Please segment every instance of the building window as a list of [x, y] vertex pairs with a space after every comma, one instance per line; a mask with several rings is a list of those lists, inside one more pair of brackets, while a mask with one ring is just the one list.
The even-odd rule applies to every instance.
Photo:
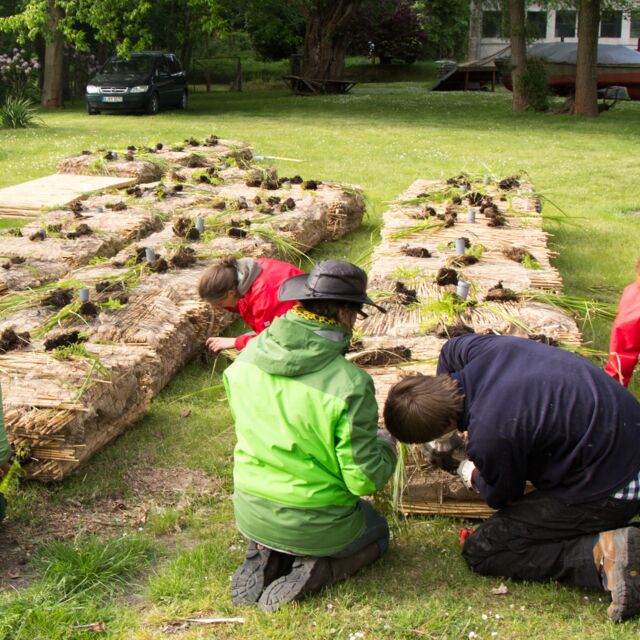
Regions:
[[502, 11], [484, 11], [482, 17], [482, 38], [502, 38]]
[[555, 37], [575, 37], [576, 33], [576, 11], [566, 10], [561, 11], [556, 11], [555, 30]]
[[631, 13], [631, 23], [630, 36], [633, 38], [640, 38], [640, 11], [635, 11]]
[[622, 30], [622, 11], [603, 11], [601, 16], [600, 31], [600, 37], [613, 38], [620, 38]]
[[526, 27], [528, 37], [536, 40], [545, 39], [547, 27], [547, 11], [528, 11], [526, 19], [527, 23]]

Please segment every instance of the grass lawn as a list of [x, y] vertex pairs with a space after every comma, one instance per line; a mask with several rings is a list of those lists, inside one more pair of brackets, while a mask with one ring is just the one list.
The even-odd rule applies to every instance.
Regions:
[[[166, 388], [142, 422], [95, 458], [80, 474], [52, 487], [27, 484], [12, 498], [7, 525], [0, 532], [0, 545], [5, 548], [32, 535], [36, 541], [34, 559], [17, 571], [20, 588], [0, 596], [0, 640], [90, 638], [97, 632], [72, 626], [105, 622], [104, 638], [156, 639], [175, 631], [178, 638], [340, 638], [467, 638], [472, 631], [480, 638], [636, 638], [640, 622], [613, 625], [606, 620], [606, 605], [598, 595], [555, 586], [509, 583], [507, 596], [490, 593], [501, 581], [471, 575], [459, 555], [458, 522], [444, 519], [411, 519], [401, 524], [387, 558], [349, 582], [270, 616], [231, 605], [228, 579], [243, 556], [243, 542], [234, 527], [230, 500], [233, 435], [231, 420], [219, 386], [221, 361], [193, 362]], [[415, 179], [448, 177], [461, 171], [507, 175], [525, 172], [543, 196], [546, 225], [568, 293], [615, 302], [622, 287], [631, 281], [639, 244], [640, 200], [638, 193], [640, 104], [622, 104], [591, 122], [552, 114], [512, 114], [509, 94], [429, 94], [424, 83], [359, 84], [348, 96], [301, 98], [280, 90], [194, 95], [188, 112], [165, 112], [153, 118], [136, 116], [86, 116], [81, 107], [43, 115], [47, 128], [0, 132], [0, 187], [51, 173], [58, 159], [84, 149], [169, 142], [212, 134], [253, 143], [256, 154], [301, 160], [274, 161], [281, 173], [325, 180], [338, 179], [363, 186], [369, 201], [368, 224], [348, 238], [317, 250], [313, 257], [336, 256], [366, 264], [383, 208]], [[145, 515], [125, 527], [112, 525], [118, 514], [136, 511], [145, 500], [140, 481], [154, 469], [173, 473], [177, 469], [210, 483], [208, 491], [183, 490], [168, 482], [162, 495], [150, 486]], [[181, 627], [181, 618], [244, 616], [245, 624]], [[585, 327], [585, 336], [598, 350], [606, 350], [609, 326], [597, 321]], [[40, 544], [43, 538], [66, 537], [65, 541]]]

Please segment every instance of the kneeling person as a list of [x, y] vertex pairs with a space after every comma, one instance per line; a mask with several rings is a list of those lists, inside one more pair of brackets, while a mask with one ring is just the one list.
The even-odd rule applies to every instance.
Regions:
[[283, 282], [279, 294], [281, 300], [297, 300], [301, 302], [248, 344], [236, 361], [225, 371], [224, 379], [238, 439], [234, 455], [234, 508], [238, 528], [250, 541], [244, 564], [236, 571], [232, 581], [232, 597], [235, 604], [257, 602], [263, 610], [273, 611], [286, 602], [298, 599], [344, 578], [381, 556], [388, 546], [389, 530], [385, 518], [359, 497], [372, 494], [385, 485], [396, 465], [395, 443], [387, 436], [377, 434], [378, 412], [371, 376], [344, 358], [356, 318], [364, 304], [373, 304], [366, 294], [366, 273], [352, 264], [329, 259], [316, 265], [310, 274], [299, 275]]
[[[539, 581], [555, 580], [578, 586], [603, 589], [611, 593], [610, 618], [617, 621], [640, 614], [640, 529], [626, 526], [640, 510], [640, 404], [626, 389], [586, 359], [563, 350], [520, 338], [471, 334], [450, 340], [442, 347], [436, 376], [413, 376], [400, 381], [391, 389], [384, 408], [385, 427], [402, 442], [430, 442], [455, 428], [468, 433], [467, 460], [462, 462], [458, 471], [468, 488], [474, 488], [498, 512], [465, 539], [462, 554], [470, 567], [481, 574]], [[525, 494], [525, 482], [530, 481], [536, 490]]]

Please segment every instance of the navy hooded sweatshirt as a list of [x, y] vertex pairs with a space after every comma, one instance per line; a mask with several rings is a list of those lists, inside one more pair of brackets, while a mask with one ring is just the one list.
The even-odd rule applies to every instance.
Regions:
[[521, 338], [472, 334], [449, 340], [441, 350], [437, 374], [449, 374], [458, 381], [464, 394], [464, 411], [459, 430], [468, 432], [467, 454], [479, 471], [476, 486], [490, 507], [498, 508], [522, 496], [527, 479], [539, 490], [547, 491], [566, 504], [579, 504], [608, 496], [627, 485], [640, 472], [640, 403], [622, 385], [584, 358], [564, 350]]

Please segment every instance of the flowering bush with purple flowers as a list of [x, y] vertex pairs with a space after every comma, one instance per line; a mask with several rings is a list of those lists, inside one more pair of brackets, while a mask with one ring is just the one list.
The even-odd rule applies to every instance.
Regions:
[[0, 99], [10, 96], [18, 98], [25, 96], [29, 88], [35, 86], [38, 75], [39, 63], [35, 57], [30, 57], [26, 50], [15, 48], [9, 54], [0, 54], [0, 86], [4, 89], [5, 95], [0, 95]]

